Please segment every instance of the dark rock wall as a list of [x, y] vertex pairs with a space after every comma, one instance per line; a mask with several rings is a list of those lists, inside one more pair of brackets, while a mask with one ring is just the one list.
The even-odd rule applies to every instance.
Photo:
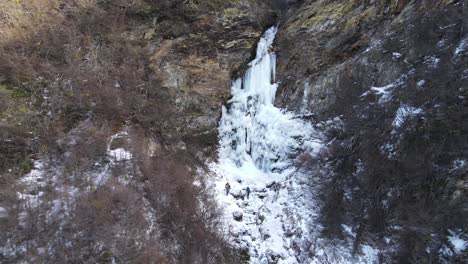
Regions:
[[[278, 104], [293, 109], [299, 109], [307, 82], [310, 87], [309, 104], [310, 109], [320, 114], [331, 115], [339, 115], [343, 110], [343, 100], [349, 102], [357, 100], [359, 96], [373, 86], [384, 86], [393, 82], [412, 68], [429, 67], [424, 62], [426, 56], [447, 57], [439, 62], [450, 64], [454, 50], [460, 45], [464, 35], [463, 23], [467, 23], [462, 2], [458, 1], [303, 1], [297, 8], [291, 11], [279, 34], [277, 42], [280, 50], [278, 70], [282, 83], [278, 97]], [[417, 70], [417, 75], [431, 76], [426, 69]], [[433, 71], [438, 71], [435, 66]]]
[[185, 139], [186, 143], [193, 144], [200, 150], [207, 146], [206, 154], [213, 153], [216, 140], [216, 129], [222, 105], [230, 96], [231, 81], [243, 68], [253, 55], [257, 41], [265, 28], [275, 23], [277, 15], [276, 6], [268, 1], [214, 1], [156, 1], [158, 15], [152, 34], [154, 50], [151, 60], [151, 66], [154, 70], [164, 89], [168, 90], [171, 96], [172, 103], [179, 113], [171, 120], [173, 128], [177, 129]]
[[[447, 238], [450, 230], [466, 235], [466, 224], [458, 219], [466, 219], [466, 200], [468, 167], [464, 165], [468, 157], [467, 147], [468, 143], [468, 100], [467, 8], [465, 1], [352, 1], [301, 1], [288, 12], [277, 39], [278, 53], [278, 69], [280, 85], [276, 104], [294, 111], [302, 111], [306, 105], [315, 114], [318, 121], [336, 117], [343, 121], [343, 125], [326, 131], [330, 143], [310, 172], [311, 178], [320, 179], [323, 235], [333, 239], [347, 237], [340, 226], [347, 223], [357, 235], [353, 240], [354, 253], [359, 253], [359, 244], [366, 243], [383, 249], [382, 263], [466, 263], [466, 251], [456, 253]], [[397, 109], [418, 108], [421, 114], [399, 119]]]

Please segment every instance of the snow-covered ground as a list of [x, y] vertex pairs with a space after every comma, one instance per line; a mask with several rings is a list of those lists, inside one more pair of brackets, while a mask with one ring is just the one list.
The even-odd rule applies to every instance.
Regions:
[[[88, 172], [89, 177], [85, 186], [76, 186], [66, 177], [65, 168], [57, 164], [49, 162], [46, 158], [34, 161], [33, 169], [18, 180], [19, 190], [17, 193], [19, 214], [19, 224], [24, 227], [31, 221], [30, 214], [37, 210], [44, 214], [49, 223], [58, 222], [64, 225], [64, 221], [56, 221], [62, 220], [69, 216], [76, 202], [83, 194], [91, 192], [99, 186], [104, 185], [112, 175], [112, 168], [118, 165], [130, 166], [129, 162], [132, 157], [131, 152], [123, 147], [116, 148], [112, 148], [112, 144], [115, 139], [122, 138], [128, 141], [128, 135], [126, 131], [122, 131], [112, 136], [108, 139], [105, 162], [95, 164], [97, 169]], [[0, 255], [8, 257], [13, 257], [17, 254], [25, 252], [27, 241], [21, 244], [15, 244], [9, 240], [4, 242], [0, 249]], [[151, 223], [150, 232], [154, 229], [154, 213], [149, 208], [145, 215], [146, 219]], [[55, 194], [53, 199], [47, 199], [45, 189]], [[128, 177], [123, 177], [118, 180], [125, 184], [128, 180]], [[0, 206], [0, 218], [2, 214], [2, 209]]]
[[[65, 182], [66, 180], [61, 177], [64, 169], [57, 166], [47, 166], [47, 161], [43, 160], [38, 160], [34, 162], [33, 169], [19, 180], [20, 185], [23, 186], [23, 190], [17, 193], [19, 200], [23, 201], [25, 205], [31, 208], [35, 208], [39, 206], [41, 202], [41, 198], [44, 193], [40, 191], [49, 185], [57, 192], [65, 195], [58, 195], [58, 197], [75, 197], [80, 191], [75, 187], [71, 186]], [[128, 137], [127, 132], [123, 131], [111, 136], [107, 145], [107, 158], [108, 162], [103, 166], [99, 166], [100, 169], [95, 171], [89, 172], [90, 177], [88, 178], [91, 188], [89, 189], [94, 189], [98, 186], [102, 185], [107, 181], [111, 174], [110, 169], [117, 164], [129, 161], [132, 157], [131, 153], [123, 148], [112, 149], [111, 146], [112, 142], [117, 138], [124, 138]], [[60, 201], [53, 201], [54, 204]]]
[[406, 121], [411, 118], [423, 113], [423, 109], [413, 107], [409, 105], [403, 104], [398, 108], [398, 109], [396, 113], [394, 121], [392, 122], [392, 126], [396, 129], [401, 127], [404, 123]]

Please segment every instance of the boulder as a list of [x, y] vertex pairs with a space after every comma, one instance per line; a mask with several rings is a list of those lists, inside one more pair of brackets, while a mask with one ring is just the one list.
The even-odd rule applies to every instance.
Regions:
[[242, 221], [243, 217], [243, 213], [240, 211], [235, 211], [234, 213], [233, 211], [233, 216], [234, 220], [238, 221]]

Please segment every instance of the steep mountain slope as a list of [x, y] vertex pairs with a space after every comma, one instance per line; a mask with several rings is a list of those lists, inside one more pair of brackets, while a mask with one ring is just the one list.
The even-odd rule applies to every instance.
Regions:
[[[467, 253], [452, 243], [454, 236], [466, 240], [467, 142], [467, 48], [467, 17], [465, 1], [302, 1], [289, 15], [278, 35], [278, 69], [280, 86], [276, 104], [298, 112], [310, 109], [321, 127], [325, 127], [330, 142], [320, 158], [310, 168], [311, 178], [320, 178], [321, 216], [324, 236], [343, 241], [351, 237], [353, 252], [358, 253], [360, 244], [371, 243], [387, 250], [381, 257], [381, 261], [425, 263], [449, 263], [466, 261]], [[337, 128], [330, 128], [325, 121], [339, 116], [343, 123]]]
[[235, 1], [228, 3], [224, 1], [75, 1], [42, 0], [38, 1], [4, 1], [0, 3], [1, 35], [0, 92], [1, 96], [0, 145], [1, 165], [0, 202], [1, 240], [0, 263], [30, 262], [105, 263], [111, 262], [202, 263], [237, 262], [237, 252], [230, 249], [216, 231], [218, 208], [203, 186], [193, 186], [194, 172], [201, 162], [200, 152], [212, 157], [216, 138], [216, 121], [229, 91], [231, 75], [250, 59], [256, 42], [265, 27], [274, 22], [275, 13], [267, 2]]
[[[378, 1], [306, 0], [112, 0], [45, 0], [25, 1], [5, 0], [0, 2], [0, 263], [415, 263], [465, 263], [467, 259], [468, 102], [468, 49], [466, 0], [391, 0]], [[226, 195], [225, 183], [231, 186]]]

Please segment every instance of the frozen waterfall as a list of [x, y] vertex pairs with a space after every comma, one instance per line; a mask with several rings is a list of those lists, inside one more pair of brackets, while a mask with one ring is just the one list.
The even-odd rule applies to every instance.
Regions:
[[[287, 235], [296, 230], [305, 230], [306, 222], [312, 217], [305, 207], [303, 199], [307, 199], [302, 189], [296, 182], [298, 180], [297, 169], [291, 164], [295, 156], [303, 152], [315, 153], [321, 146], [321, 141], [311, 136], [316, 134], [311, 124], [295, 114], [278, 108], [274, 106], [275, 96], [278, 85], [275, 81], [276, 56], [271, 48], [278, 28], [272, 27], [264, 33], [258, 44], [256, 58], [251, 62], [243, 77], [232, 82], [232, 98], [222, 110], [222, 117], [219, 124], [219, 158], [217, 163], [210, 164], [215, 175], [212, 188], [216, 191], [216, 198], [224, 210], [225, 233], [235, 246], [249, 251], [250, 263], [267, 263], [274, 259], [282, 259], [281, 263], [297, 263], [295, 252], [290, 247], [295, 243], [302, 243], [302, 237]], [[227, 182], [232, 187], [226, 196], [225, 186]], [[247, 186], [252, 192], [249, 198], [246, 194]]]
[[233, 162], [238, 167], [253, 166], [265, 172], [277, 171], [282, 170], [288, 166], [288, 156], [303, 147], [302, 144], [312, 130], [310, 126], [292, 114], [281, 110], [274, 106], [275, 96], [278, 85], [275, 81], [276, 67], [276, 54], [270, 50], [277, 31], [277, 27], [273, 27], [265, 32], [258, 45], [255, 59], [251, 62], [243, 77], [234, 81], [232, 87], [232, 98], [228, 103], [227, 107], [223, 107], [222, 116], [219, 128], [220, 140], [220, 151], [219, 156], [221, 161]]

